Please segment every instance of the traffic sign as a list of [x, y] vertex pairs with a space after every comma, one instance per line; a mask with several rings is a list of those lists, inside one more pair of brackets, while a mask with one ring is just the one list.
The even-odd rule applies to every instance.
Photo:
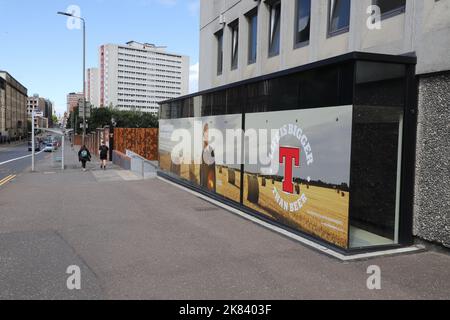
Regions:
[[[85, 107], [86, 113], [86, 118], [90, 118], [91, 114], [91, 111], [92, 107], [91, 103], [87, 102], [86, 103], [86, 109]], [[79, 109], [78, 107], [80, 117], [84, 117], [84, 111], [83, 102], [79, 103]]]

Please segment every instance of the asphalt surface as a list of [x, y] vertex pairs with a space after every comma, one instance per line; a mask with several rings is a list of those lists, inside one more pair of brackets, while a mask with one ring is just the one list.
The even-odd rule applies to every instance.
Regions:
[[[5, 178], [11, 175], [18, 175], [26, 170], [31, 167], [31, 152], [28, 151], [28, 143], [17, 145], [4, 145], [0, 146], [0, 181]], [[49, 154], [40, 153], [36, 155], [36, 160], [37, 162], [45, 159], [49, 159]], [[5, 164], [1, 164], [4, 162], [24, 157], [28, 155], [29, 157], [23, 159], [17, 160]]]
[[[347, 263], [333, 259], [213, 205], [191, 194], [158, 179], [143, 181], [110, 180], [108, 176], [115, 168], [102, 172], [95, 161], [89, 164], [90, 171], [84, 173], [78, 168], [60, 172], [45, 166], [46, 161], [41, 161], [42, 173], [24, 173], [0, 191], [0, 299], [269, 299], [450, 299], [450, 258], [449, 254], [430, 251], [414, 254]], [[81, 290], [68, 290], [66, 268], [72, 265], [78, 266], [81, 271]], [[367, 289], [368, 266], [378, 265], [381, 270], [381, 290]], [[73, 150], [67, 161], [71, 169], [78, 165]]]

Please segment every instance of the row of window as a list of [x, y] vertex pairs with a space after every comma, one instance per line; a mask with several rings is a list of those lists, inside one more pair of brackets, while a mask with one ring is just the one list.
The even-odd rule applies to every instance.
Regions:
[[166, 81], [160, 80], [151, 80], [142, 78], [134, 77], [118, 76], [119, 79], [137, 80], [139, 81], [148, 82], [152, 82], [167, 83], [172, 84], [181, 85], [181, 82]]
[[[120, 81], [119, 80], [118, 84], [123, 85], [129, 85], [139, 87], [143, 87], [158, 88], [177, 89], [177, 90], [180, 89], [180, 86], [175, 86], [177, 87], [171, 86], [160, 85], [141, 83], [137, 83]], [[160, 82], [160, 83], [165, 81], [157, 81]]]
[[144, 62], [136, 61], [125, 59], [118, 59], [119, 62], [129, 62], [130, 64], [123, 65], [130, 68], [145, 69], [147, 69], [147, 67], [143, 66], [144, 67], [138, 66], [136, 66], [140, 64], [143, 65], [148, 65], [160, 67], [164, 67], [166, 69], [173, 69], [180, 70], [181, 68], [181, 66], [166, 65], [154, 63]]
[[[147, 98], [147, 99], [159, 97], [160, 96], [150, 95], [132, 94], [127, 93], [123, 93], [119, 92], [118, 95], [119, 96], [132, 97], [143, 98]], [[167, 92], [159, 91], [157, 93], [161, 95], [166, 95], [164, 96], [171, 95], [176, 95], [176, 93], [171, 92]]]
[[162, 75], [158, 73], [156, 74], [151, 73], [147, 73], [131, 71], [123, 70], [119, 70], [118, 73], [132, 74], [144, 76], [148, 76], [160, 78], [164, 78], [181, 80], [181, 77], [178, 77], [166, 75]]
[[143, 67], [134, 66], [128, 65], [118, 64], [118, 67], [130, 69], [137, 69], [145, 71], [154, 71], [164, 73], [168, 73], [180, 75], [181, 73], [181, 71], [174, 71], [163, 69], [159, 69]]
[[[177, 65], [162, 64], [158, 63], [153, 63], [144, 61], [140, 61], [127, 59], [119, 58], [118, 61], [121, 62], [129, 62], [133, 66], [138, 64], [147, 65], [164, 67], [166, 68], [181, 69], [181, 66]], [[138, 68], [137, 65], [136, 68]]]
[[[152, 93], [175, 93], [172, 91], [168, 91], [166, 90], [162, 91], [158, 90], [154, 90], [138, 89], [134, 88], [118, 87], [118, 90], [121, 91], [133, 92]], [[166, 89], [171, 89], [176, 91], [174, 92], [179, 92], [180, 90], [180, 88], [163, 87]]]
[[[329, 0], [328, 9], [328, 38], [349, 31], [350, 20], [351, 0]], [[296, 0], [295, 18], [294, 25], [295, 29], [294, 48], [302, 47], [309, 44], [310, 36], [311, 14], [311, 0]], [[282, 0], [266, 0], [265, 3], [269, 13], [268, 48], [268, 57], [273, 57], [280, 54], [281, 24], [281, 16]], [[248, 40], [248, 55], [247, 63], [252, 64], [256, 62], [257, 58], [258, 6], [245, 14], [245, 19], [249, 29]], [[229, 24], [228, 25], [231, 37], [231, 70], [237, 69], [238, 65], [239, 39], [239, 18]], [[386, 16], [393, 13], [400, 13], [404, 12], [406, 4], [406, 0], [372, 0], [372, 3], [380, 7], [382, 15]], [[217, 74], [221, 75], [223, 71], [224, 28], [215, 33], [217, 44]]]
[[154, 97], [159, 100], [157, 101], [154, 100], [150, 101], [145, 100], [127, 99], [118, 99], [119, 102], [138, 103], [147, 104], [158, 104], [159, 101], [162, 101], [167, 99], [167, 97], [163, 96], [156, 96], [158, 97]]
[[144, 106], [128, 105], [122, 105], [120, 104], [116, 106], [119, 108], [124, 108], [128, 109], [132, 108], [135, 109], [148, 109], [155, 110], [155, 111], [159, 110], [159, 107], [149, 106]]
[[[150, 85], [139, 83], [127, 82], [119, 81], [118, 84], [123, 85], [135, 86], [140, 87], [147, 87], [162, 88], [169, 89], [178, 90], [181, 88], [178, 86], [168, 86], [154, 85]], [[127, 89], [130, 90], [145, 91], [147, 91], [143, 89], [143, 90], [132, 88]]]
[[124, 56], [136, 58], [139, 58], [147, 60], [154, 60], [164, 62], [174, 63], [177, 64], [181, 64], [181, 61], [175, 60], [171, 60], [158, 58], [154, 58], [146, 56], [135, 55], [131, 54], [123, 53], [119, 51], [118, 55], [120, 56]]

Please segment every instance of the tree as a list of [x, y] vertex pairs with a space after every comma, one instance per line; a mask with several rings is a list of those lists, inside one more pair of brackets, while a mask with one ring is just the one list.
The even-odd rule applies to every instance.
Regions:
[[89, 125], [89, 130], [92, 131], [96, 130], [98, 128], [102, 128], [106, 126], [111, 126], [111, 122], [112, 114], [110, 109], [108, 108], [96, 108], [91, 110], [91, 117], [88, 121]]
[[75, 107], [72, 112], [70, 112], [67, 122], [67, 124], [66, 128], [69, 129], [73, 129], [74, 121], [75, 119], [75, 130], [77, 134], [81, 134], [82, 132], [81, 126], [82, 122], [82, 119], [79, 117], [78, 112], [78, 107]]
[[54, 125], [58, 124], [58, 117], [57, 116], [53, 114], [51, 117], [52, 117], [52, 122]]
[[[129, 111], [125, 110], [120, 110], [116, 108], [111, 107], [109, 108], [98, 108], [92, 109], [91, 113], [91, 117], [88, 121], [89, 125], [88, 128], [88, 132], [94, 131], [98, 128], [102, 128], [106, 126], [112, 127], [112, 118], [115, 122], [115, 127], [126, 128], [159, 128], [158, 118], [154, 114], [133, 110]], [[73, 120], [70, 117], [69, 120]]]

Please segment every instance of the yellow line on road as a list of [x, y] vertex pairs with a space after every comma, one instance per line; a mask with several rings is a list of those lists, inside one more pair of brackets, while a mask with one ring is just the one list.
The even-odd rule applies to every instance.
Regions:
[[1, 183], [11, 177], [11, 175], [9, 175], [7, 176], [1, 180], [0, 179], [0, 183]]
[[2, 186], [14, 179], [17, 176], [15, 175], [9, 175], [9, 176], [5, 178], [0, 181], [0, 186]]

